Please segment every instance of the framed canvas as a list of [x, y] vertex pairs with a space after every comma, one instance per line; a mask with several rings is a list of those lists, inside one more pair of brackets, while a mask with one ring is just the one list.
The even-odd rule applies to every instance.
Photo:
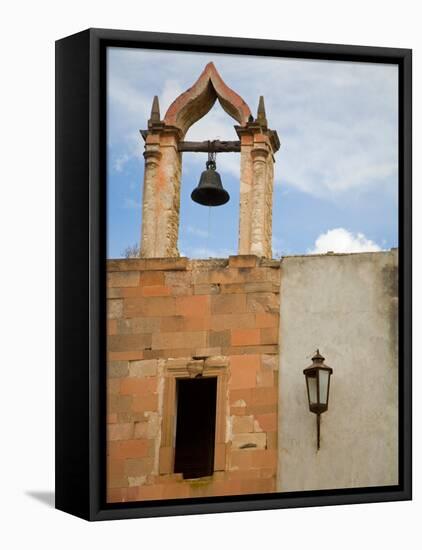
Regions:
[[404, 500], [411, 499], [411, 50], [98, 29], [90, 29], [56, 42], [56, 508], [86, 519], [97, 520]]

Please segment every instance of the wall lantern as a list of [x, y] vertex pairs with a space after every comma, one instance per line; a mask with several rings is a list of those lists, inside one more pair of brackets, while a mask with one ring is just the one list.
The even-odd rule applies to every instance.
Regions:
[[329, 390], [330, 384], [330, 379], [333, 369], [324, 364], [325, 358], [317, 350], [315, 354], [312, 358], [312, 364], [303, 371], [306, 379], [309, 407], [310, 411], [317, 415], [317, 448], [319, 451], [320, 445], [320, 415], [328, 409]]

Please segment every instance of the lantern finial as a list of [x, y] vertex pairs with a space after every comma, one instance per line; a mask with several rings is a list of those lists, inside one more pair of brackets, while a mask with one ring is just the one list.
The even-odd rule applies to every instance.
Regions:
[[322, 363], [325, 359], [325, 357], [324, 357], [320, 354], [319, 349], [317, 349], [313, 357], [312, 356], [312, 361], [315, 362]]

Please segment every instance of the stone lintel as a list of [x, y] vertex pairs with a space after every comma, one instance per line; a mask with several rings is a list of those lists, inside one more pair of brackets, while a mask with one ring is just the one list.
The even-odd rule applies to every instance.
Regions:
[[118, 271], [158, 271], [156, 270], [169, 271], [174, 270], [179, 271], [188, 269], [189, 261], [187, 257], [171, 257], [167, 258], [137, 258], [129, 259], [107, 260], [107, 272]]
[[194, 378], [200, 376], [206, 376], [215, 373], [215, 369], [227, 369], [229, 365], [229, 358], [226, 356], [217, 355], [219, 356], [212, 356], [197, 358], [199, 357], [192, 357], [170, 358], [164, 361], [164, 366], [167, 372], [173, 376], [179, 377], [188, 375], [189, 377]]
[[107, 260], [107, 272], [144, 271], [187, 271], [194, 270], [207, 271], [220, 270], [227, 267], [240, 269], [243, 268], [272, 268], [279, 269], [281, 265], [282, 260], [266, 258], [248, 254], [242, 255], [233, 255], [226, 259], [205, 259], [197, 260], [184, 257], [156, 258], [140, 258], [118, 259], [111, 259]]
[[255, 267], [260, 259], [255, 255], [247, 254], [242, 255], [229, 256], [229, 267], [239, 268], [245, 268], [243, 267], [251, 268]]

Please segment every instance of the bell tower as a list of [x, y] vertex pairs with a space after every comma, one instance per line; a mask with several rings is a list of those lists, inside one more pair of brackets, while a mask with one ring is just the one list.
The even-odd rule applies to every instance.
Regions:
[[[281, 146], [276, 131], [268, 128], [263, 95], [260, 97], [256, 119], [252, 115], [250, 109], [243, 99], [225, 84], [213, 63], [208, 63], [195, 84], [175, 99], [161, 120], [158, 97], [154, 97], [147, 130], [140, 131], [145, 143], [144, 157], [145, 161], [143, 192], [142, 230], [140, 255], [144, 258], [177, 257], [179, 253], [177, 247], [179, 226], [180, 192], [183, 151], [208, 152], [209, 158], [207, 166], [209, 174], [203, 173], [204, 178], [218, 187], [221, 182], [213, 164], [212, 154], [240, 152], [240, 182], [239, 255], [253, 255], [270, 258], [272, 234], [272, 203], [275, 154]], [[184, 137], [191, 126], [209, 112], [217, 99], [223, 108], [237, 123], [235, 128], [239, 141], [190, 142], [184, 141]], [[200, 198], [205, 205], [210, 198], [210, 193], [207, 198]], [[220, 197], [226, 192], [219, 191]]]

